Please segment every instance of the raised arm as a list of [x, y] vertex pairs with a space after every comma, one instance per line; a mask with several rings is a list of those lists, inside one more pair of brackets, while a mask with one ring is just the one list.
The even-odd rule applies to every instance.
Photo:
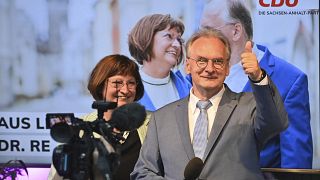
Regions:
[[284, 107], [284, 104], [275, 84], [271, 80], [266, 74], [264, 70], [260, 68], [256, 55], [252, 51], [252, 44], [249, 40], [245, 46], [245, 51], [241, 55], [241, 61], [244, 71], [248, 76], [250, 80], [252, 86], [253, 92], [256, 102], [256, 107], [255, 118], [254, 122], [255, 132], [257, 139], [260, 143], [260, 146], [263, 146], [265, 142], [288, 127], [288, 118], [287, 113]]

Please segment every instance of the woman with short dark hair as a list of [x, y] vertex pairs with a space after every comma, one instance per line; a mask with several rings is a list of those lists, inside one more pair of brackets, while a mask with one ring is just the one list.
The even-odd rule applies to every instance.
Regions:
[[[88, 89], [95, 100], [98, 101], [117, 102], [117, 107], [140, 100], [144, 93], [144, 89], [139, 72], [137, 64], [131, 59], [123, 55], [116, 54], [114, 55], [110, 55], [103, 58], [99, 61], [90, 74], [88, 82]], [[138, 158], [141, 146], [146, 133], [148, 120], [148, 115], [143, 125], [137, 130], [123, 133], [123, 138], [126, 140], [121, 142], [119, 146], [120, 154], [120, 165], [111, 170], [113, 177], [112, 179], [130, 179], [130, 175]], [[81, 118], [85, 121], [95, 121], [98, 117], [97, 111], [95, 111]], [[56, 173], [56, 169], [52, 166], [48, 179], [59, 180], [63, 178]], [[110, 109], [103, 113], [103, 119], [106, 121], [110, 120], [114, 109]], [[93, 176], [98, 177], [100, 173], [95, 163], [92, 163]], [[111, 168], [115, 162], [111, 162], [106, 157], [106, 162], [102, 162], [109, 164]], [[103, 139], [100, 135], [94, 134], [95, 138]], [[82, 137], [82, 134], [78, 135]]]

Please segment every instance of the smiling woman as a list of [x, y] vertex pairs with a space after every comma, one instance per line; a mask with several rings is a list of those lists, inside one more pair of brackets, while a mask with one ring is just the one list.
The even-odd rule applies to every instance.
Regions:
[[[155, 14], [146, 16], [139, 20], [129, 34], [129, 49], [131, 54], [137, 61], [141, 65], [140, 72], [145, 89], [144, 95], [140, 101], [149, 111], [154, 111], [172, 102], [187, 96], [189, 92], [190, 85], [182, 75], [180, 71], [173, 72], [172, 69], [182, 62], [183, 56], [183, 40], [181, 37], [184, 31], [184, 26], [182, 22], [172, 18], [170, 15]], [[159, 97], [164, 91], [167, 94]]]
[[[116, 54], [107, 56], [101, 59], [92, 71], [89, 77], [88, 88], [93, 98], [97, 101], [117, 102], [118, 107], [131, 103], [140, 99], [143, 95], [144, 89], [138, 69], [138, 65], [134, 61], [123, 55]], [[129, 176], [137, 160], [143, 139], [145, 135], [147, 120], [146, 123], [137, 130], [123, 133], [123, 139], [125, 140], [120, 142], [119, 147], [120, 155], [120, 163], [119, 167], [111, 165], [118, 163], [111, 164], [112, 160], [107, 161], [107, 164], [110, 163], [111, 171], [113, 174], [113, 179], [129, 179]], [[97, 119], [97, 111], [96, 111], [83, 117], [84, 121], [93, 121]], [[53, 179], [58, 180], [63, 178], [58, 175], [54, 167], [52, 168], [48, 179]], [[114, 110], [110, 109], [103, 113], [103, 119], [106, 121], [110, 121], [113, 111]], [[96, 174], [100, 174], [97, 170], [98, 166], [93, 163], [92, 171], [97, 171], [93, 173], [97, 178]], [[77, 173], [72, 171], [72, 175]], [[111, 168], [116, 167], [115, 170]]]

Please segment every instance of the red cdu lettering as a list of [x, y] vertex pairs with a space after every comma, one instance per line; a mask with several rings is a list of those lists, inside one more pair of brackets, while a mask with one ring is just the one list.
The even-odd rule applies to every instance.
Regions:
[[272, 0], [271, 5], [271, 7], [279, 7], [283, 5], [284, 1], [285, 0], [280, 0], [279, 4], [278, 2], [278, 5], [276, 1], [278, 0]]
[[290, 0], [286, 0], [286, 5], [289, 7], [294, 7], [298, 4], [298, 0], [294, 0], [292, 4], [290, 4]]
[[280, 7], [284, 5], [284, 2], [286, 6], [289, 7], [294, 7], [298, 4], [298, 0], [293, 0], [293, 3], [292, 1], [291, 3], [292, 0], [271, 0], [271, 4], [265, 3], [264, 0], [259, 0], [259, 4], [263, 7]]
[[264, 0], [259, 0], [259, 4], [264, 7], [269, 7], [270, 5], [271, 4], [266, 4], [265, 5]]

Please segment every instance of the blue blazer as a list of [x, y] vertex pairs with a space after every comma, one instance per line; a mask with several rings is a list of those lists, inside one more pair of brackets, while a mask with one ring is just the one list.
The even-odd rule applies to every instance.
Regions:
[[[261, 167], [270, 167], [293, 168], [312, 168], [313, 148], [310, 121], [310, 111], [308, 87], [308, 80], [306, 74], [291, 64], [282, 59], [271, 54], [271, 52], [265, 47], [261, 45], [257, 45], [258, 49], [264, 52], [264, 55], [259, 63], [260, 67], [264, 69], [277, 87], [284, 103], [284, 105], [288, 114], [289, 122], [289, 127], [279, 135], [268, 141], [264, 148], [260, 154], [260, 161]], [[252, 91], [249, 81], [243, 89], [243, 92]]]
[[[170, 77], [173, 82], [175, 85], [179, 94], [180, 99], [181, 99], [189, 95], [189, 91], [191, 87], [191, 85], [184, 77], [179, 70], [175, 73], [171, 71], [170, 73]], [[153, 104], [147, 92], [145, 91], [143, 96], [138, 102], [141, 104], [145, 106], [146, 110], [150, 111], [154, 111], [157, 110]], [[158, 97], [161, 98], [161, 95]], [[164, 93], [163, 95], [165, 95]]]

